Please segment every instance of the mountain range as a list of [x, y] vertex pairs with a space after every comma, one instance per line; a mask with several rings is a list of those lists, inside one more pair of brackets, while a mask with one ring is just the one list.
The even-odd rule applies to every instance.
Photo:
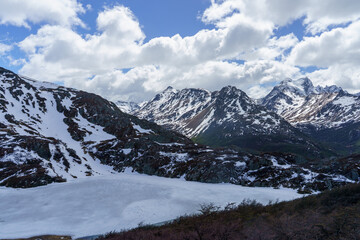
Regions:
[[[330, 159], [325, 166], [319, 162], [306, 161], [295, 155], [284, 153], [262, 153], [256, 154], [232, 148], [212, 148], [196, 143], [175, 131], [169, 130], [150, 121], [143, 120], [123, 112], [113, 103], [97, 95], [44, 82], [35, 81], [18, 75], [0, 67], [0, 152], [0, 186], [25, 188], [32, 187], [79, 178], [86, 178], [98, 175], [117, 174], [121, 172], [128, 171], [173, 178], [182, 178], [186, 180], [214, 183], [226, 182], [248, 186], [266, 186], [295, 188], [302, 192], [318, 191], [358, 180], [358, 158], [346, 159]], [[201, 90], [196, 94], [202, 95], [211, 113], [206, 116], [219, 116], [207, 129], [218, 124], [226, 123], [222, 128], [232, 134], [235, 127], [246, 133], [257, 129], [239, 126], [230, 121], [231, 117], [239, 117], [238, 108], [262, 118], [260, 123], [269, 127], [276, 123], [274, 130], [270, 129], [259, 130], [259, 134], [281, 133], [286, 132], [290, 135], [295, 135], [298, 131], [275, 113], [267, 111], [265, 107], [257, 105], [241, 91], [231, 87], [227, 87], [218, 92], [211, 93]], [[243, 122], [257, 120], [250, 115], [239, 120]], [[174, 89], [167, 89], [164, 94], [175, 94]], [[238, 96], [242, 97], [241, 101], [234, 101]], [[224, 112], [220, 106], [228, 105]], [[220, 117], [226, 117], [223, 122]], [[200, 111], [196, 107], [193, 111]], [[229, 96], [232, 100], [228, 101]]]
[[302, 78], [297, 80], [287, 79], [276, 85], [268, 95], [260, 99], [251, 99], [246, 93], [235, 87], [227, 86], [218, 91], [211, 92], [203, 89], [189, 89], [177, 90], [169, 87], [149, 101], [129, 113], [141, 118], [154, 122], [167, 128], [181, 133], [197, 142], [215, 147], [224, 146], [231, 147], [249, 152], [264, 151], [290, 152], [308, 158], [325, 158], [331, 156], [343, 156], [359, 152], [360, 140], [360, 97], [355, 94], [350, 94], [336, 85], [323, 87], [314, 85], [309, 78]]
[[359, 96], [350, 94], [336, 86], [314, 87], [310, 79], [302, 78], [297, 80], [287, 79], [275, 86], [269, 94], [261, 99], [252, 99], [244, 92], [232, 86], [225, 87], [218, 91], [211, 92], [203, 89], [189, 89], [177, 90], [169, 87], [141, 106], [129, 113], [141, 118], [154, 122], [167, 128], [181, 133], [199, 143], [206, 144], [214, 147], [227, 146], [235, 147], [248, 152], [259, 151], [274, 151], [294, 153], [309, 158], [323, 158], [331, 156], [346, 155], [359, 152], [357, 148], [360, 140], [359, 127]]
[[305, 157], [321, 158], [331, 154], [327, 150], [304, 134], [276, 113], [267, 109], [265, 106], [259, 105], [244, 92], [232, 86], [223, 87], [220, 91], [211, 92], [201, 89], [184, 89], [179, 91], [169, 87], [161, 93], [156, 95], [153, 99], [146, 103], [138, 110], [131, 112], [136, 116], [154, 122], [167, 128], [181, 133], [199, 143], [209, 145], [215, 147], [230, 146], [237, 147], [242, 150], [247, 152], [282, 151], [280, 152], [304, 153]]

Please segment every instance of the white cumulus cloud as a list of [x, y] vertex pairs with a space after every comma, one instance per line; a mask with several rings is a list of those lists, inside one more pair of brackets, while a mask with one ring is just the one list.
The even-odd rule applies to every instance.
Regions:
[[[61, 81], [67, 86], [74, 87], [97, 93], [112, 100], [123, 100], [140, 101], [148, 99], [158, 92], [170, 85], [177, 88], [198, 87], [215, 90], [227, 85], [234, 85], [246, 91], [253, 97], [261, 97], [276, 83], [288, 77], [296, 78], [302, 76], [299, 67], [315, 66], [322, 68], [308, 75], [318, 84], [338, 84], [345, 88], [360, 89], [358, 78], [360, 74], [356, 67], [359, 62], [360, 29], [358, 21], [360, 17], [360, 3], [353, 0], [336, 1], [328, 0], [212, 0], [210, 5], [201, 16], [201, 20], [208, 25], [208, 29], [203, 29], [191, 36], [166, 36], [148, 39], [138, 19], [130, 9], [121, 5], [105, 8], [99, 12], [96, 21], [96, 28], [92, 34], [81, 35], [73, 25], [85, 25], [80, 17], [85, 10], [77, 0], [55, 0], [51, 1], [37, 0], [22, 1], [18, 0], [3, 0], [0, 4], [14, 12], [13, 16], [0, 9], [0, 23], [29, 27], [31, 23], [42, 23], [36, 33], [28, 36], [16, 45], [26, 53], [26, 60], [20, 60], [23, 64], [20, 73], [37, 79], [56, 82]], [[306, 37], [299, 39], [292, 33], [287, 33], [281, 36], [275, 34], [277, 29], [292, 23], [295, 19], [301, 19]], [[25, 10], [14, 8], [23, 2]], [[58, 6], [55, 11], [49, 2]], [[93, 11], [92, 7], [84, 7]]]
[[212, 6], [205, 10], [202, 18], [204, 22], [218, 25], [222, 25], [229, 21], [229, 19], [241, 16], [245, 19], [251, 19], [251, 21], [261, 21], [270, 23], [279, 26], [283, 26], [299, 18], [304, 17], [303, 23], [305, 24], [308, 31], [313, 34], [321, 32], [327, 29], [329, 26], [334, 25], [344, 24], [349, 22], [358, 20], [360, 17], [360, 2], [355, 0], [344, 0], [342, 1], [334, 0], [252, 0], [212, 0]]
[[57, 24], [65, 26], [78, 25], [85, 26], [78, 16], [78, 13], [82, 13], [85, 11], [81, 4], [74, 0], [0, 0], [0, 24], [8, 24], [18, 26], [22, 26], [30, 28], [30, 23], [40, 23], [44, 22], [53, 24]]
[[[120, 98], [130, 98], [134, 100], [154, 93], [169, 85], [181, 87], [205, 87], [213, 88], [219, 81], [223, 81], [225, 85], [243, 79], [245, 68], [241, 65], [227, 62], [226, 59], [235, 59], [241, 55], [250, 54], [268, 46], [268, 40], [273, 32], [271, 26], [243, 21], [236, 23], [232, 23], [227, 26], [210, 30], [202, 30], [192, 36], [184, 37], [177, 35], [170, 37], [161, 37], [152, 39], [144, 44], [145, 35], [138, 21], [129, 8], [122, 6], [116, 6], [99, 13], [97, 20], [97, 34], [82, 36], [73, 29], [64, 26], [54, 25], [45, 25], [40, 28], [37, 33], [29, 36], [19, 43], [19, 47], [28, 54], [28, 60], [21, 70], [22, 74], [49, 81], [64, 81], [66, 85], [74, 86], [101, 94], [111, 99]], [[285, 48], [283, 39], [272, 39], [271, 47], [276, 49], [276, 55], [281, 54], [281, 49]], [[120, 69], [131, 68], [127, 73], [122, 73]]]

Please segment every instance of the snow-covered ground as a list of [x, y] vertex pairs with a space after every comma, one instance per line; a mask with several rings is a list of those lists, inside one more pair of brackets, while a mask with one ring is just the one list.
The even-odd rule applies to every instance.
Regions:
[[244, 187], [228, 184], [209, 184], [172, 179], [127, 173], [110, 176], [102, 176], [85, 179], [78, 179], [64, 183], [60, 183], [29, 189], [22, 189], [0, 188], [0, 238], [12, 238], [27, 237], [45, 234], [61, 234], [79, 237], [106, 233], [110, 231], [136, 227], [140, 223], [156, 223], [173, 219], [181, 215], [194, 213], [198, 211], [200, 204], [213, 202], [212, 203], [223, 206], [230, 202], [240, 202], [244, 199], [255, 199], [263, 204], [277, 200], [290, 200], [301, 196], [295, 190], [287, 189], [255, 188]]

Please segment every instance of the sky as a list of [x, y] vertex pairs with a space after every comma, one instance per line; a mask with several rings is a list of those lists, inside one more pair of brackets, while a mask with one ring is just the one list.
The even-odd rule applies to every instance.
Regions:
[[267, 94], [274, 85], [287, 78], [309, 77], [316, 86], [337, 85], [352, 93], [360, 92], [360, 6], [360, 1], [353, 0], [156, 0], [7, 0], [0, 0], [0, 65], [22, 75], [42, 81], [54, 82], [65, 86], [84, 90], [98, 94], [113, 101], [119, 100], [141, 102], [149, 99], [169, 86], [179, 89], [192, 87], [207, 89], [213, 91], [228, 85], [233, 85], [243, 90], [253, 98], [259, 98]]

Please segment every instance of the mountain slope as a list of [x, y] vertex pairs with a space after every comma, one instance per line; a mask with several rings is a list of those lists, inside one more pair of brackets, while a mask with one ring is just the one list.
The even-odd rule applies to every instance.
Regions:
[[[120, 166], [121, 160], [131, 159], [145, 151], [153, 145], [157, 145], [156, 141], [168, 143], [176, 142], [180, 144], [192, 143], [191, 141], [178, 134], [167, 131], [156, 125], [136, 118], [121, 112], [115, 105], [96, 95], [84, 92], [45, 83], [34, 82], [24, 79], [9, 71], [1, 69], [0, 105], [2, 113], [0, 118], [1, 160], [1, 185], [21, 186], [37, 185], [54, 181], [63, 181], [70, 178], [85, 177], [91, 175], [108, 174], [115, 171], [111, 166], [116, 170], [121, 170], [126, 166]], [[163, 147], [164, 152], [172, 146]]]
[[324, 149], [288, 123], [282, 118], [275, 113], [268, 111], [265, 107], [258, 105], [242, 91], [234, 87], [228, 86], [219, 91], [211, 92], [200, 89], [184, 89], [180, 91], [175, 90], [170, 87], [163, 92], [157, 95], [139, 110], [134, 113], [137, 116], [155, 122], [168, 128], [179, 132], [194, 139], [195, 141], [212, 146], [228, 146], [233, 145], [247, 151], [278, 151], [291, 152], [301, 154], [311, 158], [324, 156]]
[[[33, 82], [29, 80], [23, 79], [11, 72], [1, 68], [0, 106], [2, 113], [0, 118], [1, 126], [1, 165], [11, 164], [6, 172], [2, 171], [2, 177], [8, 176], [2, 179], [1, 184], [11, 184], [12, 178], [24, 175], [33, 176], [29, 180], [26, 176], [23, 183], [17, 179], [18, 185], [39, 184], [43, 181], [48, 182], [91, 175], [107, 174], [113, 171], [111, 167], [101, 164], [97, 155], [106, 154], [105, 151], [97, 151], [101, 144], [109, 143], [116, 145], [117, 155], [126, 158], [130, 147], [140, 138], [144, 144], [150, 141], [153, 145], [155, 140], [168, 142], [175, 141], [186, 143], [191, 142], [178, 134], [166, 131], [155, 125], [120, 112], [115, 105], [96, 95], [45, 83]], [[101, 161], [109, 165], [115, 165], [104, 156]], [[45, 180], [39, 179], [36, 173], [46, 173]], [[29, 169], [23, 168], [24, 163], [29, 163]]]
[[348, 154], [355, 152], [360, 140], [360, 97], [355, 95], [350, 94], [335, 86], [327, 87], [314, 87], [312, 83], [308, 78], [295, 80], [288, 79], [282, 82], [271, 91], [265, 98], [261, 99], [261, 103], [268, 109], [277, 113], [283, 117], [293, 125], [300, 129], [305, 133], [320, 141], [330, 145], [334, 149]]
[[150, 101], [145, 104], [140, 110], [133, 112], [138, 117], [151, 121], [168, 128], [182, 133], [189, 137], [193, 137], [197, 131], [191, 129], [187, 126], [190, 120], [200, 113], [208, 106], [212, 103], [212, 99], [211, 92], [201, 89], [184, 89], [180, 91], [169, 87], [159, 94], [158, 94]]

